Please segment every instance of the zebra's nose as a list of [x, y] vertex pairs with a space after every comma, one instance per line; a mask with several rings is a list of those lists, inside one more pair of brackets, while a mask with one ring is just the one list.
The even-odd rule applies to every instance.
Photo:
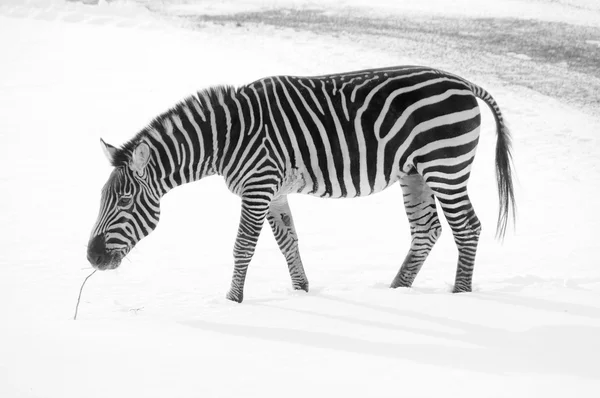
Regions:
[[109, 257], [106, 251], [106, 246], [104, 236], [98, 235], [91, 239], [88, 246], [87, 258], [91, 265], [99, 269], [103, 269], [103, 266], [106, 266], [107, 261]]

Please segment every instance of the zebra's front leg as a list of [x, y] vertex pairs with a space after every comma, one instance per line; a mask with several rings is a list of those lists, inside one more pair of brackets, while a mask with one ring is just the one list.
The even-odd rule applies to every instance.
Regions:
[[298, 239], [289, 205], [287, 199], [285, 195], [276, 199], [271, 202], [267, 218], [270, 224], [275, 238], [283, 255], [286, 259], [294, 290], [303, 290], [308, 292], [309, 288], [309, 283], [306, 276], [301, 259], [298, 246]]
[[237, 236], [234, 247], [234, 270], [230, 290], [226, 296], [227, 299], [240, 303], [243, 301], [243, 290], [248, 266], [251, 260], [266, 216], [269, 209], [269, 204], [270, 198], [265, 198], [260, 194], [255, 195], [250, 195], [242, 198], [242, 206], [240, 222]]

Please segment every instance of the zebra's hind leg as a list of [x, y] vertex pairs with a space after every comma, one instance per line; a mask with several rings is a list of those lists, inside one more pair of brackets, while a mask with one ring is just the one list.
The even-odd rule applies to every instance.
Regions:
[[403, 193], [405, 209], [407, 214], [410, 225], [411, 237], [411, 245], [408, 253], [398, 273], [391, 284], [390, 288], [405, 287], [410, 287], [428, 255], [441, 233], [441, 225], [437, 213], [435, 199], [433, 191], [428, 187], [421, 175], [415, 173], [403, 177], [400, 181]]
[[459, 253], [455, 283], [453, 291], [455, 293], [472, 291], [472, 278], [479, 236], [481, 231], [481, 224], [475, 213], [474, 209], [468, 196], [466, 187], [462, 187], [455, 189], [441, 189], [434, 186], [433, 189], [439, 201], [445, 216], [452, 230], [455, 242]]
[[271, 202], [267, 218], [270, 224], [275, 238], [283, 255], [286, 259], [294, 290], [303, 290], [308, 292], [309, 288], [309, 283], [307, 279], [301, 259], [298, 247], [298, 239], [289, 205], [287, 199], [285, 195], [275, 199]]

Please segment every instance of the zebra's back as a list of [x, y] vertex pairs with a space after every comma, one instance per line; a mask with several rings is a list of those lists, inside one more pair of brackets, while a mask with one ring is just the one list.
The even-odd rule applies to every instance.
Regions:
[[289, 160], [286, 172], [288, 179], [286, 190], [326, 197], [350, 197], [363, 196], [378, 192], [393, 184], [402, 176], [416, 170], [423, 172], [437, 168], [436, 161], [442, 165], [445, 159], [472, 155], [477, 142], [480, 117], [477, 102], [468, 82], [458, 77], [431, 68], [407, 66], [311, 77], [278, 76], [261, 79], [239, 90], [261, 96], [260, 104], [273, 146], [280, 152], [278, 156]]

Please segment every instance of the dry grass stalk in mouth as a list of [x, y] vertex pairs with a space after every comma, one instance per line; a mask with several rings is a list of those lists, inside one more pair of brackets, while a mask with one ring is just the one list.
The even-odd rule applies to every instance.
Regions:
[[86, 277], [83, 282], [80, 289], [75, 310], [74, 318], [72, 319], [76, 320], [77, 319], [78, 309], [80, 302], [82, 291], [84, 286], [87, 281], [96, 271], [95, 269], [91, 274]]

